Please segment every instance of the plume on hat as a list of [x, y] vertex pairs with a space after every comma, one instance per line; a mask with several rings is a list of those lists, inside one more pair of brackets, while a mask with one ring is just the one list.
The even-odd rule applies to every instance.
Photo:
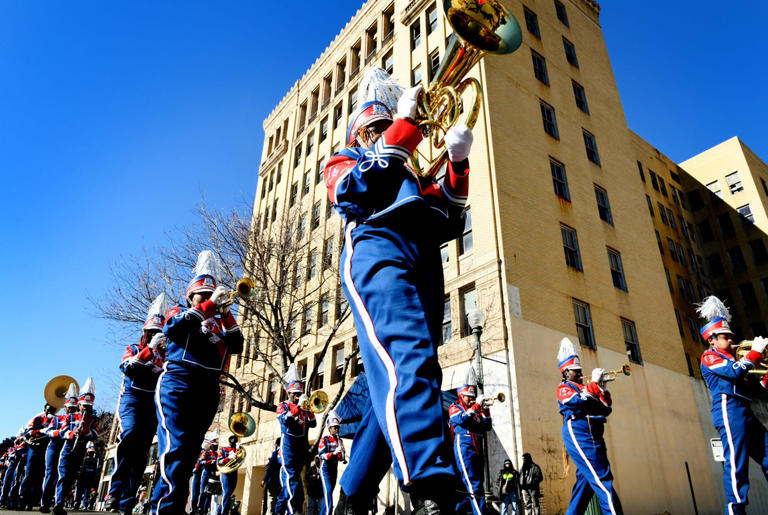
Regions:
[[367, 102], [374, 101], [378, 101], [382, 103], [392, 112], [397, 111], [397, 102], [405, 89], [383, 69], [378, 67], [369, 67], [364, 70], [363, 75], [359, 83], [358, 89], [359, 93], [359, 101], [361, 105]]
[[728, 309], [720, 299], [713, 295], [706, 297], [703, 302], [699, 304], [696, 310], [700, 317], [708, 321], [711, 321], [720, 318], [724, 319], [726, 322], [730, 322], [732, 317]]

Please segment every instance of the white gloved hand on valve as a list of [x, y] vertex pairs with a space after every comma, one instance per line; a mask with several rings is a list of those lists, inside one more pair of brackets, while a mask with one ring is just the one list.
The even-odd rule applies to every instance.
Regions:
[[227, 457], [230, 459], [235, 459], [236, 457], [236, 453], [232, 451], [230, 451]]
[[423, 89], [421, 85], [417, 85], [404, 91], [397, 103], [397, 118], [408, 118], [412, 119], [415, 118], [417, 111], [417, 102], [419, 95]]
[[601, 368], [596, 368], [592, 370], [591, 378], [591, 382], [599, 383], [603, 376], [605, 372], [605, 369]]
[[482, 407], [487, 399], [484, 395], [481, 395], [476, 398], [475, 402], [481, 406]]
[[456, 163], [463, 161], [468, 158], [473, 141], [473, 133], [466, 125], [460, 124], [450, 128], [445, 135], [444, 140], [450, 161]]
[[751, 350], [756, 351], [762, 354], [768, 345], [768, 338], [760, 337], [762, 336], [758, 336], [753, 339]]
[[156, 333], [153, 337], [148, 345], [150, 349], [154, 350], [163, 345], [164, 347], [166, 338], [163, 333]]
[[227, 290], [224, 286], [218, 286], [214, 291], [210, 298], [213, 303], [218, 306], [226, 300], [226, 296]]
[[302, 394], [299, 398], [298, 400], [298, 404], [300, 407], [303, 406], [308, 403], [308, 398], [306, 394]]

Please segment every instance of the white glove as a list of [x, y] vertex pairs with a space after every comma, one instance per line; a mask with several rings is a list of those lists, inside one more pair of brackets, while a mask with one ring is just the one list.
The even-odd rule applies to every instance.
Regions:
[[460, 162], [467, 159], [473, 142], [473, 134], [469, 128], [464, 124], [460, 124], [452, 127], [448, 130], [444, 138], [445, 145], [451, 162]]
[[756, 351], [762, 354], [766, 347], [768, 347], [768, 338], [760, 337], [762, 336], [758, 336], [753, 339], [751, 350]]
[[481, 406], [483, 406], [484, 402], [486, 401], [486, 397], [483, 395], [481, 395], [476, 398], [475, 402]]
[[298, 406], [302, 406], [308, 403], [308, 398], [306, 394], [303, 394], [299, 397], [298, 402]]
[[231, 451], [230, 450], [227, 457], [231, 460], [236, 458], [236, 453]]
[[149, 348], [153, 350], [157, 349], [160, 346], [165, 346], [165, 342], [166, 338], [162, 332], [155, 334], [148, 345]]
[[399, 100], [397, 106], [397, 118], [415, 118], [417, 111], [417, 99], [423, 88], [420, 84], [404, 91]]
[[599, 383], [603, 376], [605, 372], [605, 369], [601, 368], [596, 368], [592, 370], [591, 378], [591, 382]]
[[218, 286], [214, 291], [210, 298], [213, 303], [218, 306], [226, 300], [226, 296], [227, 290], [224, 286]]

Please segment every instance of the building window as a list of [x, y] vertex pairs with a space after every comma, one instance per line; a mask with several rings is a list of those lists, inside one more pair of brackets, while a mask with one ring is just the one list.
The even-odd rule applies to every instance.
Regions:
[[676, 231], [677, 227], [676, 223], [675, 216], [671, 209], [667, 208], [667, 213], [670, 227], [674, 230]]
[[275, 198], [273, 204], [272, 211], [271, 222], [275, 222], [277, 215], [279, 198]]
[[577, 107], [585, 113], [589, 115], [589, 111], [585, 91], [581, 85], [574, 81], [572, 81], [572, 86], [575, 100]]
[[327, 158], [323, 157], [322, 159], [318, 160], [317, 164], [316, 183], [316, 184], [320, 184], [324, 179], [324, 172], [325, 164], [327, 160]]
[[568, 27], [569, 23], [566, 9], [565, 5], [558, 0], [554, 0], [555, 7], [558, 20], [566, 26]]
[[664, 225], [669, 225], [669, 223], [664, 205], [659, 202], [660, 203], [657, 203], [659, 213], [660, 213], [661, 220]]
[[646, 183], [645, 175], [643, 169], [643, 167], [640, 161], [637, 161], [638, 171], [642, 182]]
[[473, 248], [472, 223], [471, 218], [471, 212], [469, 207], [466, 207], [464, 214], [465, 216], [463, 234], [458, 240], [459, 248], [459, 256], [471, 251]]
[[738, 172], [737, 171], [725, 176], [726, 181], [730, 189], [731, 194], [735, 194], [743, 190], [743, 186]]
[[311, 232], [320, 226], [321, 209], [320, 200], [313, 205], [312, 214], [312, 218], [310, 228]]
[[308, 267], [307, 280], [311, 280], [315, 278], [317, 274], [318, 260], [318, 254], [316, 250], [311, 250], [309, 257], [309, 262]]
[[412, 50], [416, 49], [421, 43], [421, 38], [420, 19], [418, 19], [410, 26], [411, 48]]
[[440, 64], [439, 49], [435, 49], [434, 51], [430, 53], [429, 58], [429, 80], [431, 81], [434, 77], [438, 69]]
[[563, 164], [550, 157], [550, 166], [554, 189], [555, 194], [559, 197], [570, 202], [570, 198], [565, 169]]
[[559, 140], [559, 135], [557, 125], [554, 108], [548, 104], [540, 100], [540, 108], [542, 117], [543, 125], [545, 132], [554, 138]]
[[301, 161], [302, 152], [302, 144], [301, 142], [296, 145], [295, 149], [294, 160], [294, 168], [298, 167]]
[[642, 360], [640, 352], [635, 323], [629, 320], [621, 319], [622, 326], [627, 355], [630, 361], [637, 363], [642, 363]]
[[676, 205], [680, 205], [677, 191], [674, 186], [670, 183], [670, 191], [673, 201]]
[[304, 311], [302, 330], [302, 336], [307, 334], [311, 332], [313, 324], [313, 311], [312, 307], [306, 307]]
[[659, 191], [658, 178], [656, 174], [651, 170], [649, 168], [649, 174], [651, 178], [652, 186], [656, 191]]
[[449, 254], [448, 245], [447, 243], [443, 243], [440, 247], [441, 261], [443, 263], [448, 263], [449, 261]]
[[659, 175], [658, 178], [659, 183], [660, 191], [663, 196], [667, 197], [668, 195], [665, 183], [663, 178]]
[[540, 30], [538, 22], [537, 15], [527, 7], [524, 7], [524, 14], [527, 30], [538, 39], [542, 38], [541, 37]]
[[[362, 359], [362, 356], [358, 350], [356, 358], [351, 368], [352, 368], [351, 375], [356, 378], [360, 373], [364, 371], [364, 367]], [[353, 337], [353, 349], [357, 349], [357, 341], [356, 337]]]
[[461, 306], [462, 307], [461, 318], [462, 336], [467, 336], [471, 334], [471, 329], [469, 326], [467, 319], [467, 314], [477, 309], [477, 299], [475, 287], [473, 285], [460, 292]]
[[338, 127], [343, 115], [343, 105], [344, 104], [340, 103], [339, 104], [335, 106], [333, 120], [334, 128]]
[[754, 216], [752, 212], [749, 204], [747, 204], [737, 208], [737, 212], [746, 220], [752, 223], [754, 223]]
[[438, 16], [436, 6], [434, 3], [432, 6], [428, 8], [426, 15], [427, 25], [427, 34], [429, 35], [437, 29], [438, 25]]
[[582, 268], [576, 230], [561, 224], [561, 234], [563, 243], [566, 265], [581, 272]]
[[768, 252], [764, 243], [763, 239], [757, 239], [749, 241], [749, 246], [752, 254], [753, 260], [756, 265], [760, 265], [768, 261]]
[[320, 137], [319, 141], [321, 142], [325, 140], [327, 138], [328, 132], [328, 117], [326, 117], [321, 121], [320, 130]]
[[312, 153], [314, 149], [314, 133], [312, 133], [307, 137], [306, 156], [310, 156]]
[[414, 86], [418, 85], [421, 82], [422, 78], [422, 74], [421, 65], [417, 65], [417, 66], [413, 68], [411, 75], [411, 85]]
[[679, 333], [681, 337], [685, 337], [684, 327], [683, 326], [681, 317], [679, 311], [676, 309], [674, 310], [678, 327]]
[[329, 269], [332, 265], [333, 259], [333, 237], [330, 237], [325, 240], [324, 246], [323, 263], [323, 270]]
[[385, 55], [382, 62], [383, 67], [388, 74], [393, 75], [394, 62], [393, 55], [393, 50], [390, 49]]
[[296, 263], [294, 272], [293, 283], [293, 287], [294, 289], [298, 289], [301, 285], [302, 277], [302, 267], [301, 263]]
[[357, 108], [358, 98], [358, 93], [357, 88], [356, 88], [349, 93], [349, 112], [350, 114], [354, 112]]
[[581, 345], [592, 349], [596, 348], [592, 324], [589, 304], [573, 299], [573, 305], [576, 327], [579, 341]]
[[691, 267], [694, 272], [698, 272], [698, 268], [697, 261], [694, 254], [693, 250], [689, 248], [689, 259], [691, 266]]
[[549, 85], [548, 75], [545, 58], [535, 51], [533, 49], [531, 52], [532, 56], [532, 60], [534, 72], [535, 77], [541, 82], [546, 85]]
[[655, 231], [655, 233], [659, 250], [661, 255], [664, 255], [664, 251], [663, 246], [661, 239], [661, 237], [658, 231]]
[[444, 300], [444, 311], [442, 325], [442, 337], [441, 344], [449, 343], [452, 338], [452, 324], [451, 315], [450, 296], [446, 296]]
[[714, 194], [720, 198], [722, 198], [722, 193], [721, 189], [719, 185], [719, 181], [716, 180], [707, 184], [706, 183], [706, 187]]
[[674, 294], [674, 289], [673, 284], [671, 280], [671, 276], [668, 269], [664, 268], [666, 279], [667, 280], [668, 288], [671, 294]]
[[609, 265], [611, 272], [613, 283], [615, 288], [625, 291], [627, 291], [627, 287], [624, 275], [620, 253], [612, 249], [608, 248], [607, 250], [609, 261]]
[[[324, 374], [325, 356], [323, 359], [319, 361], [315, 375], [312, 380], [311, 389], [314, 390], [322, 389], [324, 382]], [[315, 355], [315, 361], [320, 360], [320, 355], [319, 353]]]
[[754, 289], [751, 283], [745, 283], [738, 286], [738, 288], [745, 310], [753, 310], [758, 308], [757, 299], [755, 294]]
[[670, 258], [671, 257], [673, 261], [677, 262], [677, 259], [675, 245], [674, 241], [671, 238], [667, 237], [667, 242], [670, 254]]
[[746, 270], [746, 264], [742, 253], [740, 247], [732, 247], [727, 250], [728, 257], [732, 268], [734, 272], [738, 272]]
[[343, 345], [338, 345], [333, 348], [333, 360], [334, 364], [333, 375], [331, 379], [332, 385], [342, 380], [343, 376], [344, 362], [344, 349]]
[[575, 46], [567, 39], [563, 36], [563, 42], [565, 54], [567, 59], [568, 63], [577, 68], [579, 67], [578, 59], [576, 55]]
[[320, 308], [319, 327], [323, 327], [327, 325], [329, 321], [329, 317], [330, 301], [329, 296], [326, 292], [325, 294], [321, 295], [320, 302]]
[[766, 184], [766, 182], [761, 176], [760, 180], [765, 194], [768, 195], [768, 184]]
[[649, 196], [647, 195], [646, 194], [646, 198], [649, 211], [651, 217], [653, 217], [655, 216], [652, 204], [652, 202]]
[[733, 238], [735, 235], [735, 229], [729, 213], [723, 213], [717, 217], [718, 225], [721, 233], [724, 238]]
[[600, 167], [600, 161], [595, 137], [594, 135], [583, 129], [583, 137], [585, 145], [586, 152], [588, 159]]
[[298, 182], [294, 182], [291, 187], [291, 190], [289, 202], [289, 207], [291, 207], [295, 205], [298, 193]]
[[675, 248], [676, 248], [679, 261], [683, 267], [686, 267], [687, 265], [685, 254], [683, 247], [679, 244], [675, 242]]
[[600, 219], [601, 219], [607, 223], [613, 225], [612, 216], [609, 202], [607, 192], [602, 188], [596, 185], [595, 184], [594, 189], [598, 210]]
[[697, 223], [697, 227], [701, 236], [702, 242], [708, 242], [714, 239], [714, 234], [711, 226], [708, 221], [705, 220], [698, 224]]
[[699, 337], [699, 331], [696, 322], [693, 318], [687, 316], [687, 320], [690, 334], [693, 341], [698, 341]]

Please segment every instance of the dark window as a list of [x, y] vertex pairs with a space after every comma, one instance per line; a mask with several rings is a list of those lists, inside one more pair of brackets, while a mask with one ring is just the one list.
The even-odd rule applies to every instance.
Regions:
[[441, 344], [444, 344], [450, 342], [452, 338], [452, 324], [451, 315], [450, 296], [446, 296], [444, 300], [444, 311], [442, 325], [442, 337]]
[[686, 362], [689, 376], [694, 378], [694, 371], [691, 358], [689, 354], [685, 353]]
[[461, 315], [462, 336], [467, 336], [471, 334], [471, 329], [467, 320], [467, 314], [477, 309], [477, 297], [474, 285], [473, 285], [466, 288], [460, 292], [461, 306], [462, 310]]
[[621, 320], [627, 355], [630, 361], [637, 363], [642, 363], [637, 334], [634, 322], [624, 319]]
[[310, 156], [312, 153], [314, 149], [314, 133], [312, 133], [307, 137], [306, 156]]
[[751, 283], [744, 283], [740, 285], [739, 284], [738, 288], [745, 310], [752, 310], [758, 308], [756, 295], [755, 294], [754, 289]]
[[643, 167], [640, 161], [637, 161], [637, 164], [640, 177], [642, 181], [642, 182], [646, 182], [645, 175], [643, 169]]
[[624, 275], [620, 253], [612, 249], [608, 248], [607, 250], [609, 261], [609, 265], [611, 272], [613, 283], [616, 288], [627, 292], [627, 287]]
[[649, 169], [649, 174], [651, 179], [652, 187], [657, 191], [659, 191], [659, 187], [657, 175], [653, 171]]
[[302, 144], [301, 142], [295, 147], [294, 164], [294, 168], [298, 167], [301, 161], [302, 149]]
[[434, 78], [435, 74], [438, 70], [440, 62], [439, 49], [435, 49], [429, 56], [429, 79], [430, 81]]
[[334, 109], [334, 113], [333, 120], [334, 128], [338, 127], [343, 115], [343, 106], [340, 102]]
[[612, 216], [609, 202], [607, 192], [602, 188], [596, 185], [595, 184], [594, 189], [598, 211], [600, 219], [601, 219], [607, 223], [613, 225]]
[[583, 137], [585, 145], [586, 152], [588, 159], [600, 167], [600, 161], [595, 137], [594, 135], [583, 129]]
[[721, 234], [725, 238], [733, 238], [735, 235], [735, 231], [734, 226], [729, 213], [723, 213], [717, 217], [717, 221]]
[[683, 299], [687, 301], [688, 299], [684, 279], [679, 275], [677, 275], [678, 289]]
[[685, 254], [683, 247], [679, 244], [675, 243], [675, 247], [677, 251], [678, 259], [682, 266], [686, 267], [687, 265]]
[[589, 114], [589, 111], [585, 91], [581, 85], [574, 81], [572, 81], [572, 84], [575, 100], [577, 107], [585, 113]]
[[682, 215], [678, 215], [679, 217], [679, 222], [680, 228], [684, 236], [687, 238], [689, 237], [687, 227]]
[[524, 7], [524, 14], [527, 30], [537, 38], [541, 38], [537, 15], [527, 7]]
[[343, 379], [344, 361], [344, 349], [343, 344], [333, 347], [333, 355], [334, 367], [331, 380], [332, 384], [335, 384]]
[[670, 293], [674, 294], [674, 289], [670, 274], [668, 269], [664, 268], [666, 278], [668, 286]]
[[671, 257], [673, 261], [677, 261], [675, 244], [673, 240], [671, 238], [667, 237], [667, 242], [670, 253], [670, 257]]
[[740, 247], [732, 247], [727, 250], [728, 257], [732, 268], [734, 272], [738, 272], [746, 270], [746, 264], [742, 253]]
[[411, 45], [411, 49], [413, 50], [418, 47], [421, 43], [421, 37], [420, 20], [418, 19], [410, 26]]
[[655, 217], [651, 199], [650, 198], [647, 194], [646, 197], [646, 198], [649, 211], [651, 217]]
[[582, 270], [582, 265], [580, 257], [580, 253], [578, 243], [577, 234], [575, 230], [567, 226], [561, 225], [561, 234], [563, 243], [566, 265], [580, 271]]
[[473, 248], [472, 225], [471, 216], [471, 212], [468, 206], [465, 210], [465, 216], [464, 227], [462, 236], [458, 239], [459, 249], [459, 255], [463, 255], [463, 254], [472, 250]]
[[655, 233], [659, 250], [661, 255], [664, 255], [664, 251], [662, 242], [661, 237], [658, 231], [655, 231]]
[[699, 331], [696, 322], [693, 318], [687, 316], [687, 320], [690, 333], [691, 337], [693, 341], [698, 342], [699, 340]]
[[742, 224], [745, 226], [749, 226], [745, 222], [749, 222], [754, 223], [754, 216], [752, 212], [749, 204], [747, 204], [737, 208], [737, 212], [742, 216]]
[[675, 221], [675, 216], [671, 209], [667, 208], [667, 212], [670, 226], [673, 230], [677, 230], [676, 219]]
[[545, 102], [541, 101], [540, 106], [543, 124], [545, 132], [556, 139], [559, 139], [559, 135], [557, 125], [554, 108]]
[[664, 180], [661, 176], [658, 176], [659, 186], [661, 194], [667, 197], [668, 195], [666, 187]]
[[273, 203], [272, 212], [271, 222], [275, 221], [277, 217], [277, 213], [278, 209], [277, 210], [279, 199], [275, 198]]
[[702, 242], [706, 243], [714, 239], [714, 234], [710, 225], [708, 221], [705, 220], [696, 225], [698, 229]]
[[567, 59], [568, 63], [577, 68], [579, 67], [578, 59], [577, 59], [575, 47], [569, 40], [563, 37], [563, 42], [565, 54]]
[[676, 205], [680, 205], [679, 201], [677, 191], [674, 186], [673, 187], [670, 183], [670, 191], [673, 201]]
[[570, 198], [565, 168], [563, 164], [551, 158], [550, 159], [550, 166], [554, 189], [555, 194], [565, 200], [570, 201]]
[[535, 77], [541, 82], [546, 85], [549, 85], [548, 75], [545, 58], [538, 53], [532, 49], [532, 60], [534, 72]]
[[[685, 337], [685, 334], [684, 329], [679, 311], [676, 309], [674, 310], [678, 327], [679, 333], [681, 337]], [[690, 362], [689, 364], [689, 369], [690, 367]]]
[[724, 272], [723, 264], [719, 254], [714, 254], [707, 257], [707, 267], [709, 271], [709, 277], [716, 278], [722, 276]]
[[665, 207], [659, 202], [657, 204], [661, 219], [661, 220], [664, 225], [668, 225], [669, 223], [667, 218], [666, 211]]
[[569, 26], [569, 22], [565, 5], [558, 0], [555, 0], [554, 2], [557, 16], [558, 20], [566, 26]]
[[579, 341], [581, 345], [592, 349], [596, 348], [592, 324], [589, 304], [573, 299], [573, 306], [577, 331]]
[[316, 372], [312, 380], [311, 389], [314, 390], [322, 389], [324, 382], [324, 378], [325, 358], [320, 359], [320, 353], [317, 353], [314, 358], [316, 362], [319, 361]]
[[765, 263], [768, 259], [768, 252], [762, 239], [749, 240], [749, 244], [754, 262], [758, 265]]
[[766, 182], [761, 176], [760, 180], [765, 194], [768, 195], [768, 184], [766, 184]]
[[291, 187], [291, 191], [290, 195], [289, 206], [290, 207], [294, 206], [297, 198], [298, 190], [298, 182], [294, 182]]
[[427, 23], [427, 34], [430, 34], [436, 30], [438, 25], [438, 20], [437, 9], [434, 3], [430, 8], [428, 8], [426, 17]]

